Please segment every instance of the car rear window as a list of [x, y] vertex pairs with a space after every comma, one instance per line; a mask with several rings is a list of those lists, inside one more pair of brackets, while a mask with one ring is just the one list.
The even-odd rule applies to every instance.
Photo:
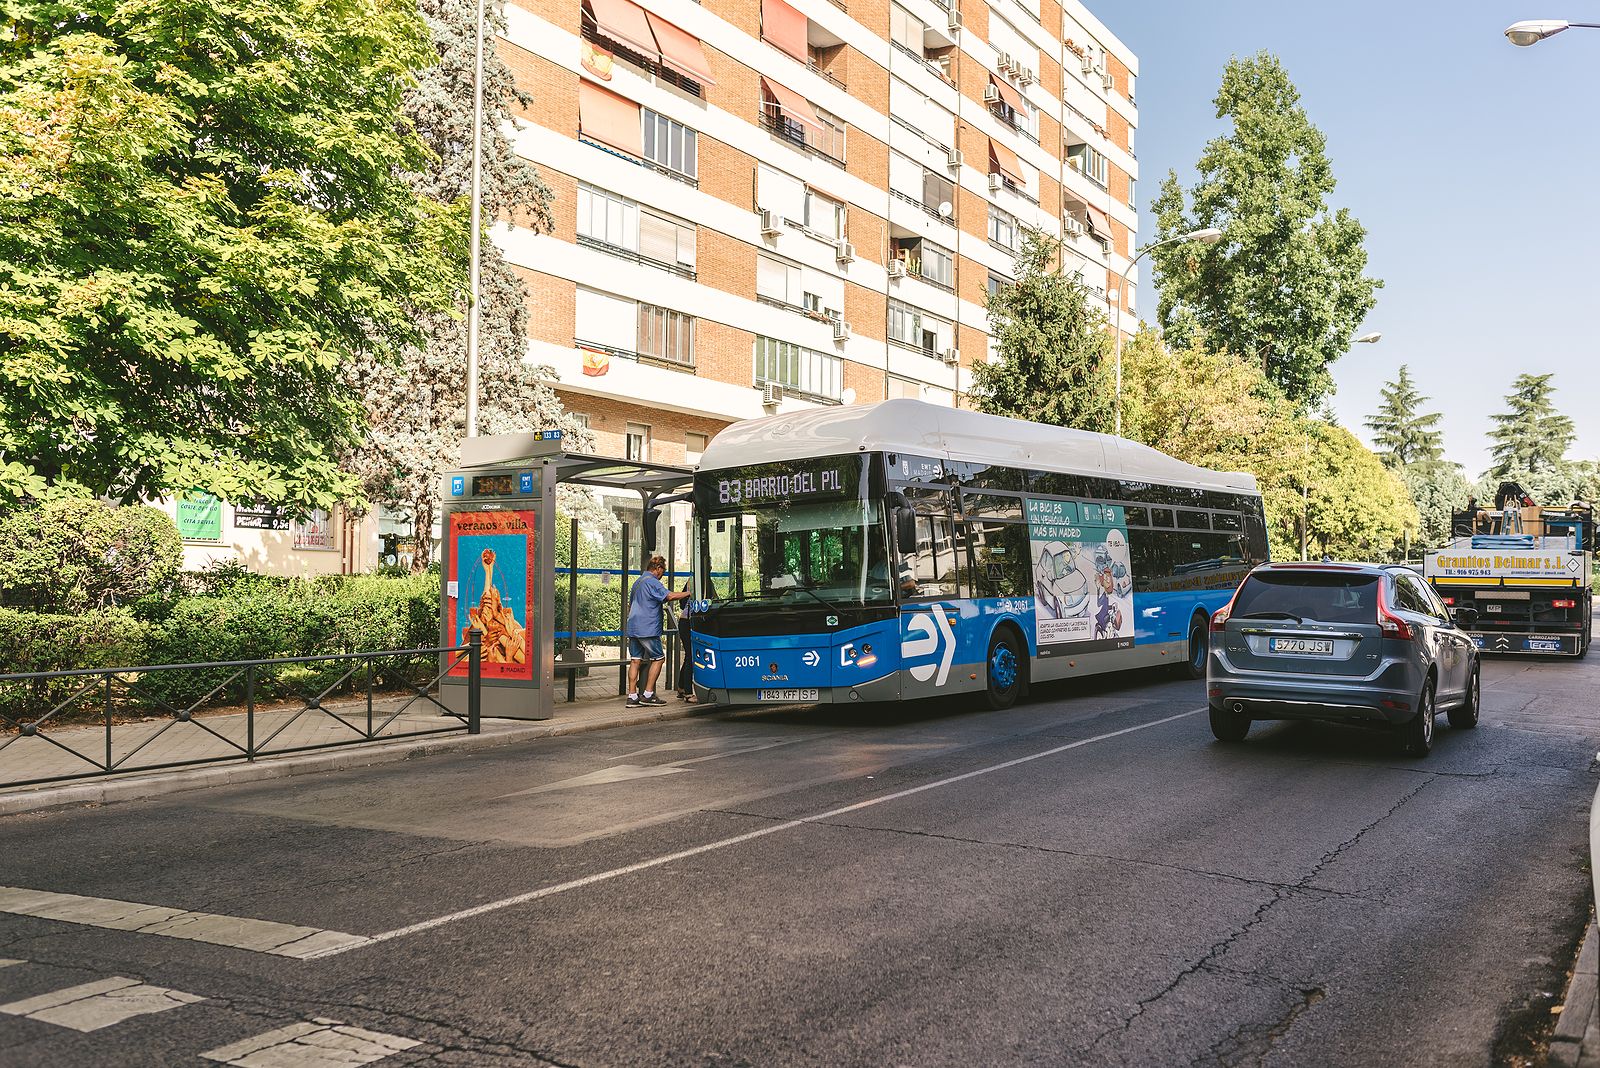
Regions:
[[1307, 571], [1303, 572], [1268, 572], [1249, 575], [1243, 584], [1234, 602], [1232, 618], [1239, 619], [1254, 617], [1279, 618], [1290, 616], [1303, 620], [1339, 623], [1373, 623], [1377, 620], [1378, 577], [1370, 574]]

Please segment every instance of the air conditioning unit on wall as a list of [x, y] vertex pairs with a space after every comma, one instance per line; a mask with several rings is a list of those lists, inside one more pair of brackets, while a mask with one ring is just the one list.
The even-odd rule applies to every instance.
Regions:
[[847, 263], [853, 261], [856, 257], [856, 255], [853, 244], [847, 240], [840, 238], [835, 243], [835, 252], [836, 260], [843, 263]]
[[955, 347], [946, 347], [940, 354], [940, 359], [944, 364], [953, 366], [958, 364], [960, 356], [959, 349]]
[[892, 279], [904, 278], [907, 274], [906, 265], [903, 260], [895, 259], [891, 259], [888, 265], [888, 276]]
[[775, 407], [780, 403], [783, 397], [782, 389], [778, 384], [766, 383], [761, 388], [762, 393], [761, 400], [764, 407]]
[[781, 214], [767, 209], [761, 209], [759, 213], [759, 219], [760, 231], [763, 236], [774, 236], [781, 233], [784, 227], [785, 221]]
[[988, 187], [991, 192], [997, 192], [1004, 188], [1004, 178], [998, 173], [991, 173], [988, 177]]
[[964, 157], [962, 151], [957, 148], [951, 148], [948, 150], [947, 163], [948, 167], [952, 170], [957, 170], [964, 165]]
[[833, 321], [833, 339], [837, 342], [842, 342], [848, 340], [851, 336], [851, 325], [847, 322], [840, 320]]
[[952, 32], [960, 30], [964, 23], [964, 18], [962, 13], [959, 8], [952, 7], [948, 14], [948, 27]]
[[984, 102], [991, 104], [998, 102], [1001, 98], [998, 88], [991, 82], [984, 87]]

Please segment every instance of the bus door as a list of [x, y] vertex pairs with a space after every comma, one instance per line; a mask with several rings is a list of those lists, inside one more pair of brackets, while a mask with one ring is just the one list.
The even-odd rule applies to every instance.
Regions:
[[902, 696], [907, 698], [953, 692], [966, 688], [966, 676], [959, 671], [968, 661], [961, 638], [973, 628], [962, 625], [964, 587], [967, 579], [966, 545], [949, 510], [949, 491], [906, 491], [915, 511], [916, 544], [899, 547], [901, 576], [901, 630]]

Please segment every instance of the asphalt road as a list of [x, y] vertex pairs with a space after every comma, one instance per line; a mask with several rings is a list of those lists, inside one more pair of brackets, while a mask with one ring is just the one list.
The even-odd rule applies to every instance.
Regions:
[[[0, 820], [0, 884], [367, 936], [312, 960], [190, 939], [180, 918], [167, 933], [112, 928], [117, 906], [89, 902], [66, 911], [90, 923], [0, 913], [0, 1065], [315, 1065], [465, 1065], [1486, 1064], [1511, 1055], [1559, 996], [1587, 906], [1587, 820], [1600, 727], [1595, 663], [1488, 663], [1482, 726], [1470, 733], [1441, 726], [1431, 758], [1405, 759], [1389, 738], [1333, 726], [1259, 725], [1239, 747], [1212, 742], [1200, 683], [1128, 675], [1049, 692], [1003, 715], [947, 704], [891, 709], [724, 714], [359, 770]], [[225, 920], [187, 927], [240, 943]]]

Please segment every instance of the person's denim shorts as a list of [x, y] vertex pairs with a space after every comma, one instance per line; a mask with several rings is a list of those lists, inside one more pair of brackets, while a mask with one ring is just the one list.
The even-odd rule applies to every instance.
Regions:
[[630, 658], [647, 661], [659, 661], [664, 659], [664, 654], [661, 636], [647, 637], [633, 637], [629, 636], [628, 641]]

